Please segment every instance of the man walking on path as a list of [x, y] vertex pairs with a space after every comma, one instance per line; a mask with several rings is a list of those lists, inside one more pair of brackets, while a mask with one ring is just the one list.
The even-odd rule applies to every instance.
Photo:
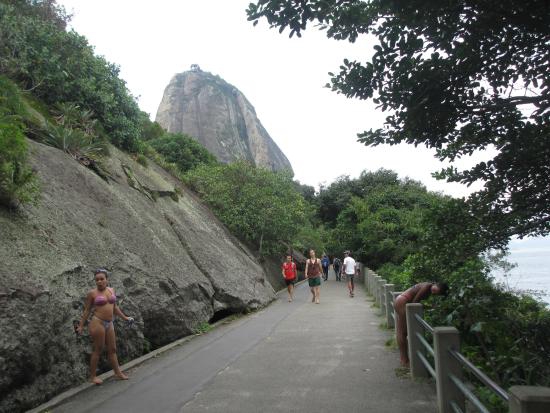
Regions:
[[328, 279], [328, 275], [330, 263], [330, 261], [326, 254], [323, 254], [323, 258], [321, 260], [322, 267], [323, 273], [323, 277], [326, 282]]
[[345, 257], [343, 263], [343, 271], [347, 277], [349, 293], [350, 297], [354, 297], [354, 277], [356, 273], [356, 262], [351, 256], [350, 252], [347, 251], [344, 253]]
[[333, 261], [333, 267], [335, 274], [336, 277], [336, 281], [341, 281], [341, 262], [339, 258], [337, 257], [335, 257]]
[[287, 254], [286, 260], [282, 266], [282, 274], [284, 278], [286, 286], [288, 291], [289, 297], [288, 301], [291, 302], [293, 301], [294, 284], [295, 284], [297, 278], [297, 274], [296, 265], [292, 260], [292, 256]]

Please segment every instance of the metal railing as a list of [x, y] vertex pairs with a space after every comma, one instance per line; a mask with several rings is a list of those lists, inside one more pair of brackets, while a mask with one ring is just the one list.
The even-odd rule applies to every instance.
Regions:
[[[405, 306], [408, 335], [408, 349], [410, 357], [410, 370], [413, 378], [430, 377], [435, 379], [438, 409], [439, 413], [465, 413], [467, 400], [476, 411], [483, 413], [491, 413], [472, 391], [472, 383], [464, 378], [465, 372], [476, 379], [488, 389], [508, 404], [509, 413], [550, 413], [550, 387], [512, 386], [507, 392], [487, 376], [460, 352], [460, 333], [455, 327], [433, 327], [423, 319], [423, 306], [419, 303], [410, 303]], [[381, 315], [385, 316], [387, 328], [395, 328], [398, 318], [394, 306], [395, 299], [401, 292], [394, 292], [394, 284], [389, 284], [369, 268], [364, 267], [364, 282], [368, 293], [374, 298], [374, 302], [380, 306]], [[433, 336], [433, 346], [426, 337], [427, 334]]]

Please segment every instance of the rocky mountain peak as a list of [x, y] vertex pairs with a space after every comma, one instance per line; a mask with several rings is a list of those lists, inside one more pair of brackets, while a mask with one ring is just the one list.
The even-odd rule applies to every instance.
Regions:
[[192, 65], [191, 70], [177, 74], [173, 77], [166, 88], [156, 116], [156, 121], [170, 132], [187, 134], [196, 139], [221, 161], [227, 163], [241, 159], [248, 160], [259, 166], [274, 170], [292, 169], [291, 164], [260, 122], [252, 105], [238, 89], [218, 76], [201, 70], [198, 65]]

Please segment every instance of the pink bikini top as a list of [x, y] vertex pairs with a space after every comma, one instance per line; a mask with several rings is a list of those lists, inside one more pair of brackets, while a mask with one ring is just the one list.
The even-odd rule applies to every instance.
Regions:
[[107, 287], [111, 294], [108, 299], [103, 295], [97, 295], [94, 300], [94, 305], [97, 306], [102, 306], [108, 303], [113, 305], [116, 301], [116, 296], [114, 292], [111, 288]]

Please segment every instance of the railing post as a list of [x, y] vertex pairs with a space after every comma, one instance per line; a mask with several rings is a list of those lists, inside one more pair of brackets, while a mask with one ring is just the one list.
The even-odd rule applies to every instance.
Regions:
[[378, 281], [378, 289], [377, 293], [378, 297], [378, 302], [380, 309], [381, 313], [384, 314], [383, 301], [383, 297], [384, 285], [386, 284], [386, 280], [385, 280], [381, 278]]
[[375, 272], [371, 270], [370, 273], [370, 293], [374, 300], [375, 297]]
[[509, 413], [545, 413], [550, 412], [550, 387], [526, 386], [512, 386], [509, 390]]
[[386, 322], [387, 328], [394, 328], [395, 324], [394, 325], [393, 312], [393, 295], [392, 293], [394, 289], [394, 284], [386, 284], [384, 287], [385, 292], [386, 316]]
[[433, 334], [434, 340], [435, 364], [437, 397], [438, 409], [439, 413], [452, 413], [454, 410], [449, 402], [453, 401], [463, 411], [465, 411], [465, 397], [457, 387], [450, 379], [450, 374], [461, 380], [463, 375], [460, 363], [451, 355], [449, 349], [460, 351], [460, 340], [459, 331], [453, 327], [436, 327]]
[[379, 280], [381, 280], [381, 277], [377, 275], [375, 275], [374, 280], [374, 293], [375, 303], [379, 305]]
[[417, 354], [420, 353], [425, 356], [426, 354], [426, 350], [416, 334], [424, 335], [424, 328], [415, 317], [415, 313], [422, 317], [423, 315], [423, 305], [419, 303], [410, 303], [406, 305], [406, 315], [407, 333], [408, 349], [410, 364], [410, 370], [413, 378], [424, 377], [429, 377], [429, 373]]
[[370, 295], [372, 295], [372, 271], [369, 269], [366, 270], [367, 274], [367, 290]]

